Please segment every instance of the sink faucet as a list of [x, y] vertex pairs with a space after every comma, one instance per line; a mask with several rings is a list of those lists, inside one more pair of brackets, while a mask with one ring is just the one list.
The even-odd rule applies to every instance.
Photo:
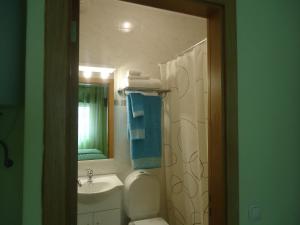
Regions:
[[92, 183], [93, 171], [93, 170], [89, 168], [88, 170], [87, 168], [87, 173], [88, 181], [86, 182], [91, 183]]

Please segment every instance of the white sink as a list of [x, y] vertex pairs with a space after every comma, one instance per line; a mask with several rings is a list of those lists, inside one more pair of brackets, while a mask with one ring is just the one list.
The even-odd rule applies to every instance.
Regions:
[[82, 185], [78, 187], [78, 196], [79, 198], [86, 197], [94, 197], [109, 193], [110, 192], [123, 186], [123, 184], [120, 180], [115, 174], [110, 174], [112, 175], [97, 175], [93, 176], [92, 181], [91, 183], [87, 181], [87, 177], [80, 177], [79, 180]]

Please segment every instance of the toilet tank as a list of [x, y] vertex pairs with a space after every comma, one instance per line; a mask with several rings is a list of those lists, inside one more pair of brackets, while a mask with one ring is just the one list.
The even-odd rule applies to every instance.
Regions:
[[133, 172], [126, 177], [124, 188], [124, 199], [125, 209], [128, 217], [132, 220], [139, 220], [147, 218], [155, 217], [159, 213], [160, 207], [160, 183], [157, 177], [147, 172], [140, 170]]

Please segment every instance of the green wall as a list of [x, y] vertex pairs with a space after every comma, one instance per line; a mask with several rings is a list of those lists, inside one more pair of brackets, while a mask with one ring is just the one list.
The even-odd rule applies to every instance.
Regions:
[[[252, 224], [273, 225], [300, 225], [300, 219], [300, 83], [300, 0], [237, 0], [238, 56], [238, 86], [239, 144], [240, 188], [240, 225]], [[258, 205], [262, 210], [262, 220], [256, 223], [248, 221], [248, 206], [253, 204]]]
[[26, 4], [20, 0], [12, 0], [8, 1], [2, 1], [0, 9], [0, 27], [1, 31], [0, 44], [0, 60], [0, 105], [14, 105], [22, 103], [23, 83], [24, 73], [24, 69], [25, 27]]
[[27, 18], [26, 51], [26, 69], [25, 92], [25, 126], [24, 149], [24, 163], [23, 214], [23, 225], [41, 225], [41, 204], [42, 172], [43, 142], [43, 85], [44, 63], [44, 0], [27, 0]]
[[13, 167], [9, 168], [5, 168], [3, 164], [3, 154], [2, 147], [0, 147], [0, 180], [1, 178], [0, 187], [0, 224], [17, 225], [21, 225], [22, 211], [22, 177], [23, 155], [23, 136], [24, 132], [23, 127], [24, 119], [23, 117], [24, 113], [22, 107], [8, 108], [4, 108], [0, 107], [0, 112], [3, 113], [0, 117], [0, 139], [5, 141], [9, 149], [9, 156], [14, 162]]
[[3, 153], [2, 146], [0, 146], [0, 224], [15, 225], [20, 225], [22, 216], [22, 177], [23, 157], [24, 111], [22, 103], [23, 98], [25, 49], [25, 24], [26, 6], [24, 2], [19, 0], [1, 1], [0, 14], [0, 27], [1, 31], [0, 40], [0, 124], [0, 139], [6, 143], [9, 149], [9, 156], [14, 162], [13, 168], [5, 168], [3, 164]]

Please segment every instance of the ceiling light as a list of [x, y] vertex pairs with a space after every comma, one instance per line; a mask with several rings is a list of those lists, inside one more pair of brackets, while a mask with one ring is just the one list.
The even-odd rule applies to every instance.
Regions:
[[101, 67], [95, 67], [83, 66], [79, 66], [79, 71], [83, 72], [83, 76], [87, 78], [90, 78], [92, 75], [92, 73], [99, 73], [101, 74], [101, 78], [106, 79], [110, 76], [109, 75], [115, 71], [115, 68]]
[[126, 21], [126, 22], [123, 23], [122, 26], [123, 29], [129, 29], [133, 26], [132, 25], [131, 23]]
[[100, 77], [103, 79], [108, 79], [110, 75], [110, 73], [106, 72], [101, 72]]
[[92, 75], [92, 71], [86, 70], [87, 71], [83, 71], [83, 76], [88, 79], [89, 77], [90, 79]]
[[128, 32], [132, 31], [133, 27], [133, 24], [128, 21], [126, 21], [122, 22], [119, 26], [119, 30], [123, 32]]

